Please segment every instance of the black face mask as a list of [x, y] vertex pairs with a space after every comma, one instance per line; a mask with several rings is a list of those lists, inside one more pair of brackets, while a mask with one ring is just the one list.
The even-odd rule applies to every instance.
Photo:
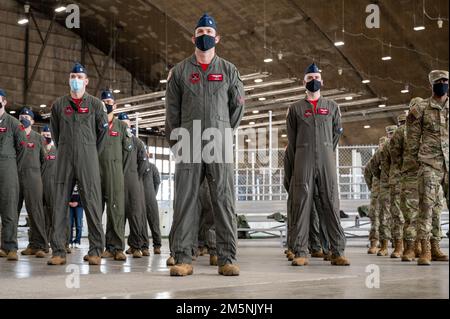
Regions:
[[214, 47], [215, 47], [215, 37], [207, 35], [201, 35], [203, 36], [196, 37], [195, 41], [196, 47], [202, 51], [206, 51]]
[[315, 92], [321, 89], [321, 82], [317, 80], [314, 79], [306, 83], [306, 89], [311, 92]]
[[113, 105], [105, 104], [106, 105], [107, 113], [108, 114], [110, 114], [113, 110]]
[[52, 140], [53, 139], [49, 137], [45, 137], [45, 139], [47, 144], [51, 144]]
[[31, 121], [30, 121], [26, 119], [21, 119], [20, 121], [25, 129], [26, 128], [27, 128], [31, 126]]
[[434, 84], [433, 85], [433, 91], [436, 96], [441, 97], [448, 93], [448, 83], [436, 83]]

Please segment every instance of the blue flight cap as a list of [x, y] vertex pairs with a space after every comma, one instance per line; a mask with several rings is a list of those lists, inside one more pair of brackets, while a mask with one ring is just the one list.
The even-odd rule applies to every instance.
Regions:
[[128, 114], [124, 112], [123, 112], [119, 114], [118, 117], [119, 120], [129, 120]]
[[76, 62], [73, 67], [71, 73], [83, 73], [87, 75], [87, 71], [85, 67], [81, 64], [77, 62]]
[[112, 92], [108, 90], [104, 90], [101, 95], [101, 100], [103, 100], [110, 99], [115, 100]]
[[6, 98], [7, 97], [5, 91], [1, 89], [0, 90], [0, 96], [2, 96]]
[[318, 67], [315, 63], [312, 63], [311, 65], [307, 67], [305, 71], [305, 75], [309, 73], [320, 73], [320, 71]]
[[50, 132], [50, 129], [48, 125], [46, 125], [44, 126], [42, 131], [45, 132]]
[[31, 116], [34, 121], [34, 114], [31, 109], [30, 109], [26, 107], [22, 108], [22, 109], [19, 115], [27, 115]]
[[210, 27], [216, 30], [217, 30], [217, 26], [215, 21], [214, 18], [205, 13], [200, 19], [197, 24], [196, 29], [200, 27]]

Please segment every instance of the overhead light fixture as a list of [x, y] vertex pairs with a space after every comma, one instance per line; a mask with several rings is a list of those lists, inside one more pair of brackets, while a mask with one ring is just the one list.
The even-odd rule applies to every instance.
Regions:
[[138, 121], [142, 121], [144, 119], [142, 118], [137, 118]]
[[368, 129], [372, 126], [369, 125], [364, 125], [364, 129]]
[[30, 6], [29, 4], [25, 4], [24, 7], [24, 11], [25, 15], [20, 15], [18, 21], [16, 22], [20, 25], [24, 25], [28, 23], [29, 21], [28, 16], [29, 14]]
[[161, 100], [164, 101], [167, 99], [164, 97], [162, 97]]
[[54, 11], [58, 13], [65, 11], [66, 11], [66, 7], [63, 5], [59, 5], [61, 6], [56, 7]]
[[152, 130], [152, 128], [148, 127], [147, 126], [146, 130]]
[[353, 98], [352, 96], [348, 96], [344, 98], [346, 99], [345, 100], [349, 101], [354, 99]]
[[278, 60], [282, 60], [283, 58], [283, 54], [281, 50], [280, 50], [277, 55], [278, 59]]
[[131, 107], [131, 104], [128, 103], [123, 106], [125, 107]]
[[255, 122], [251, 121], [253, 122], [249, 122], [249, 125], [255, 125]]
[[271, 58], [266, 58], [265, 57], [264, 62], [267, 63], [273, 62], [273, 59]]
[[30, 21], [26, 18], [23, 18], [19, 19], [17, 23], [20, 25], [24, 25], [28, 23]]
[[121, 92], [119, 89], [115, 89], [114, 91], [113, 89], [113, 93], [117, 94]]
[[245, 141], [248, 143], [252, 142], [251, 141], [251, 139], [246, 139]]
[[343, 46], [344, 46], [345, 43], [342, 41], [338, 41], [334, 42], [334, 44], [336, 47]]
[[41, 104], [40, 106], [41, 108], [45, 108], [47, 106], [45, 104]]
[[16, 114], [16, 111], [12, 110], [11, 112], [10, 110], [10, 114]]
[[405, 85], [405, 88], [401, 90], [401, 94], [402, 93], [404, 94], [409, 93], [409, 86], [407, 85]]
[[362, 80], [363, 85], [364, 84], [367, 84], [371, 82], [369, 79], [366, 79]]
[[286, 138], [287, 136], [287, 134], [282, 134], [281, 137]]
[[378, 106], [379, 108], [383, 108], [386, 107], [386, 104], [379, 104]]
[[424, 21], [424, 11], [423, 13], [422, 22], [418, 24], [416, 24], [416, 18], [414, 13], [413, 17], [414, 23], [414, 28], [413, 26], [414, 31], [420, 31], [425, 30]]
[[259, 112], [259, 110], [253, 110], [252, 113], [254, 114], [258, 114]]
[[163, 84], [167, 83], [167, 79], [162, 79], [161, 78], [160, 83]]
[[440, 18], [439, 17], [437, 21], [438, 27], [439, 28], [441, 29], [443, 26], [443, 20]]
[[392, 59], [392, 57], [390, 56], [384, 56], [381, 58], [383, 61], [387, 61]]
[[265, 101], [266, 99], [266, 97], [259, 97], [258, 100], [261, 101]]
[[257, 83], [262, 83], [263, 81], [263, 79], [259, 78], [257, 79], [255, 79], [254, 82]]
[[338, 68], [338, 74], [341, 75], [343, 74], [343, 69], [342, 68]]
[[413, 28], [415, 32], [416, 31], [420, 31], [425, 30], [425, 26], [421, 25], [422, 26], [416, 26]]

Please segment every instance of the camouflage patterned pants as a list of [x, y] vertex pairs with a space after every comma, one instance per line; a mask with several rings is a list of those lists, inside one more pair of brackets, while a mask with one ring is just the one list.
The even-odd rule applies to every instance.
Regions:
[[442, 170], [438, 170], [428, 165], [423, 164], [420, 169], [418, 174], [419, 180], [419, 208], [420, 208], [417, 221], [417, 238], [421, 240], [430, 238], [440, 240], [441, 235], [440, 224], [440, 219], [443, 203], [443, 196], [444, 194], [447, 201], [447, 206], [449, 203], [449, 180], [448, 173], [445, 168]]
[[378, 196], [379, 196], [378, 192], [372, 191], [371, 194], [371, 198], [369, 212], [369, 218], [371, 223], [371, 227], [369, 235], [369, 239], [370, 241], [375, 240], [379, 240], [379, 225], [380, 227], [379, 218], [379, 211]]
[[417, 218], [419, 211], [419, 197], [418, 188], [417, 171], [405, 174], [402, 178], [401, 181], [400, 208], [403, 214], [404, 220], [405, 222], [403, 232], [403, 239], [410, 241], [416, 239], [416, 224]]
[[380, 240], [391, 240], [391, 226], [392, 220], [390, 212], [390, 191], [389, 187], [384, 187], [380, 187], [380, 192], [378, 200], [379, 204], [380, 212], [380, 221], [379, 232]]
[[391, 185], [390, 190], [390, 210], [392, 221], [392, 229], [391, 227], [392, 238], [395, 240], [403, 239], [403, 231], [405, 220], [400, 206], [401, 200], [401, 186], [398, 182], [396, 185]]

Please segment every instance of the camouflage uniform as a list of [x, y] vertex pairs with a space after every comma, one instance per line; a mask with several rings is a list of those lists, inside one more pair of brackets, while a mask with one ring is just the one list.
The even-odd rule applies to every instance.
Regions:
[[[448, 133], [449, 117], [449, 108], [448, 97], [444, 103], [439, 102], [432, 97], [425, 99], [418, 104], [412, 107], [407, 119], [407, 145], [411, 153], [413, 160], [417, 161], [420, 166], [418, 174], [419, 202], [419, 213], [416, 226], [417, 230], [417, 238], [421, 241], [422, 253], [418, 263], [428, 265], [431, 260], [431, 255], [429, 243], [431, 237], [433, 208], [436, 208], [440, 193], [440, 187], [442, 187], [449, 207], [449, 185], [448, 181], [449, 163], [449, 137]], [[448, 81], [448, 72], [444, 71], [432, 71], [430, 74], [430, 84], [445, 77]], [[433, 244], [434, 249], [439, 248], [435, 246], [440, 242], [435, 240]]]
[[[389, 138], [383, 145], [380, 152], [381, 163], [380, 184], [379, 204], [380, 206], [380, 229], [379, 227], [381, 241], [389, 241], [391, 238], [391, 225], [390, 202], [390, 192], [389, 177], [391, 162], [391, 156], [389, 146]], [[389, 126], [385, 129], [387, 133], [392, 133], [396, 128], [396, 126]]]
[[406, 128], [404, 124], [406, 120], [406, 114], [401, 114], [398, 119], [400, 125], [389, 142], [389, 147], [391, 158], [391, 163], [389, 175], [390, 193], [390, 211], [392, 219], [392, 226], [391, 233], [394, 240], [398, 241], [403, 239], [403, 234], [404, 218], [400, 206], [401, 186], [400, 181], [401, 175], [401, 171], [403, 164], [403, 156], [405, 145]]

